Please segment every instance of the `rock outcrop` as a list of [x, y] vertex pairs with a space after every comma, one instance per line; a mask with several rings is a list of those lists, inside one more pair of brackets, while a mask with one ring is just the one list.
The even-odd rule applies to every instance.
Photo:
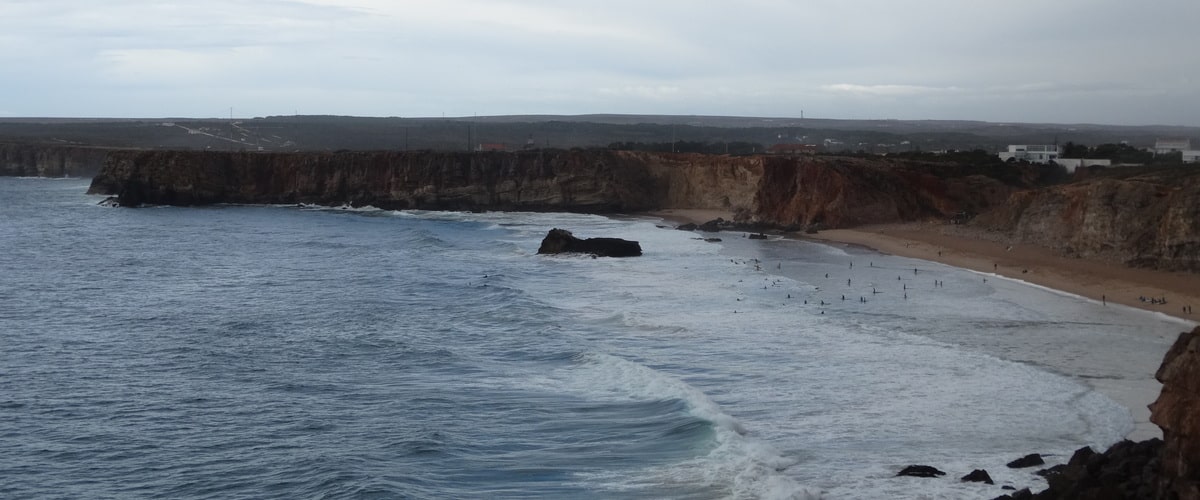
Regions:
[[1192, 331], [1181, 335], [1167, 353], [1155, 377], [1163, 384], [1159, 397], [1151, 406], [1151, 421], [1160, 427], [1164, 433], [1158, 489], [1167, 497], [1175, 497], [1181, 500], [1200, 500], [1200, 326]]
[[1029, 243], [1051, 248], [1065, 255], [1083, 258], [1097, 258], [1119, 262], [1131, 266], [1196, 272], [1200, 270], [1200, 175], [1187, 175], [1185, 170], [1193, 167], [1176, 167], [1175, 175], [1163, 175], [1164, 169], [1148, 175], [1137, 175], [1124, 178], [1093, 178], [1074, 183], [1013, 193], [1008, 200], [974, 219], [971, 224], [1002, 234], [1013, 243]]
[[96, 174], [104, 164], [107, 154], [111, 149], [71, 146], [0, 143], [0, 176], [53, 177], [90, 177]]
[[511, 153], [397, 152], [289, 153], [146, 151], [113, 151], [88, 192], [118, 196], [120, 207], [147, 204], [200, 205], [209, 203], [367, 205], [390, 209], [559, 211], [614, 213], [669, 209], [718, 209], [734, 213], [734, 226], [700, 227], [704, 230], [739, 228], [809, 231], [932, 219], [960, 223], [979, 213], [970, 223], [1010, 241], [1049, 247], [1069, 256], [1115, 260], [1129, 265], [1200, 272], [1200, 174], [1181, 166], [1170, 176], [1097, 177], [1041, 189], [1040, 184], [1054, 178], [1045, 167], [1030, 165], [973, 165], [906, 159], [827, 156], [733, 156], [597, 150], [544, 150]]
[[550, 230], [538, 249], [538, 254], [583, 253], [601, 257], [630, 257], [642, 255], [642, 251], [639, 243], [635, 241], [604, 237], [581, 239], [574, 236], [570, 231], [555, 228]]
[[[197, 205], [216, 203], [272, 204], [291, 203], [370, 205], [387, 209], [565, 211], [604, 213], [644, 211], [662, 207], [665, 199], [687, 208], [716, 203], [733, 208], [752, 200], [755, 174], [753, 161], [731, 161], [720, 175], [709, 175], [703, 161], [690, 162], [685, 159], [701, 155], [674, 155], [592, 150], [588, 151], [541, 151], [510, 153], [394, 152], [290, 153], [174, 152], [147, 151], [113, 153], [102, 171], [94, 179], [89, 193], [118, 195], [122, 207], [143, 204]], [[727, 186], [726, 174], [746, 184], [737, 189]]]
[[1087, 498], [1130, 499], [1200, 500], [1200, 326], [1190, 332], [1183, 332], [1166, 354], [1156, 376], [1163, 385], [1158, 399], [1151, 406], [1151, 421], [1162, 429], [1164, 438], [1140, 442], [1122, 441], [1100, 454], [1087, 447], [1077, 450], [1068, 463], [1044, 471], [1049, 485], [1048, 489], [1037, 494], [1035, 498], [1047, 500]]

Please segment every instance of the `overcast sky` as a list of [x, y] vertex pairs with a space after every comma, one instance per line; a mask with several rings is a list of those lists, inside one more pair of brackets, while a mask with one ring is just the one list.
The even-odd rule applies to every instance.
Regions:
[[303, 114], [378, 116], [628, 113], [840, 118], [952, 119], [1068, 123], [1200, 125], [1200, 0], [710, 0], [427, 0], [0, 0], [0, 116], [178, 117], [255, 116]]

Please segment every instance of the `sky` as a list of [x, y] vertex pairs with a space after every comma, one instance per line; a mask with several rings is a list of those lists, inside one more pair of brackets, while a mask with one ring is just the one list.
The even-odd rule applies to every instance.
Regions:
[[713, 1], [701, 0], [0, 0], [0, 117], [246, 117], [301, 114], [417, 117], [603, 113], [1016, 122], [1200, 126], [1200, 0], [765, 0]]

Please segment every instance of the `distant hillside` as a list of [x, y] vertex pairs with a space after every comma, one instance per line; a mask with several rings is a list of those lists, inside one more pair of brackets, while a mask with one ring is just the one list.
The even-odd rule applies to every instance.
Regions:
[[831, 152], [890, 153], [908, 151], [970, 150], [998, 151], [1010, 143], [1073, 143], [1090, 145], [1125, 142], [1135, 147], [1150, 147], [1156, 139], [1168, 137], [1189, 138], [1200, 145], [1200, 127], [1023, 124], [957, 121], [859, 120], [649, 115], [516, 115], [475, 117], [429, 118], [314, 116], [282, 116], [244, 119], [194, 118], [132, 119], [0, 118], [0, 142], [172, 150], [274, 151], [415, 150], [465, 151], [481, 144], [502, 145], [508, 150], [520, 150], [530, 143], [539, 148], [605, 147], [613, 143], [669, 143], [675, 141], [706, 143], [744, 142], [768, 146], [778, 143], [816, 144]]

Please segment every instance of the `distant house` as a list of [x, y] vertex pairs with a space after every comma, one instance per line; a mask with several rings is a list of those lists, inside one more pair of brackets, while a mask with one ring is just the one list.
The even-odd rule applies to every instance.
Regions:
[[1070, 158], [1060, 158], [1055, 161], [1056, 163], [1065, 167], [1068, 172], [1074, 172], [1080, 168], [1084, 168], [1094, 166], [1099, 166], [1108, 167], [1112, 165], [1111, 159], [1092, 159]]
[[477, 145], [476, 151], [484, 152], [491, 151], [498, 151], [502, 152], [507, 150], [505, 143], [481, 143]]
[[1182, 161], [1185, 163], [1196, 163], [1200, 162], [1200, 150], [1183, 150], [1182, 153]]
[[1189, 139], [1157, 139], [1154, 149], [1155, 154], [1163, 154], [1184, 151], [1188, 151], [1192, 149]]
[[818, 146], [816, 145], [788, 143], [790, 144], [776, 144], [768, 148], [767, 150], [768, 154], [783, 155], [814, 154], [818, 152]]
[[1007, 145], [1007, 151], [998, 153], [999, 158], [1003, 161], [1026, 161], [1031, 163], [1046, 164], [1053, 162], [1057, 162], [1063, 152], [1061, 147], [1056, 145]]

